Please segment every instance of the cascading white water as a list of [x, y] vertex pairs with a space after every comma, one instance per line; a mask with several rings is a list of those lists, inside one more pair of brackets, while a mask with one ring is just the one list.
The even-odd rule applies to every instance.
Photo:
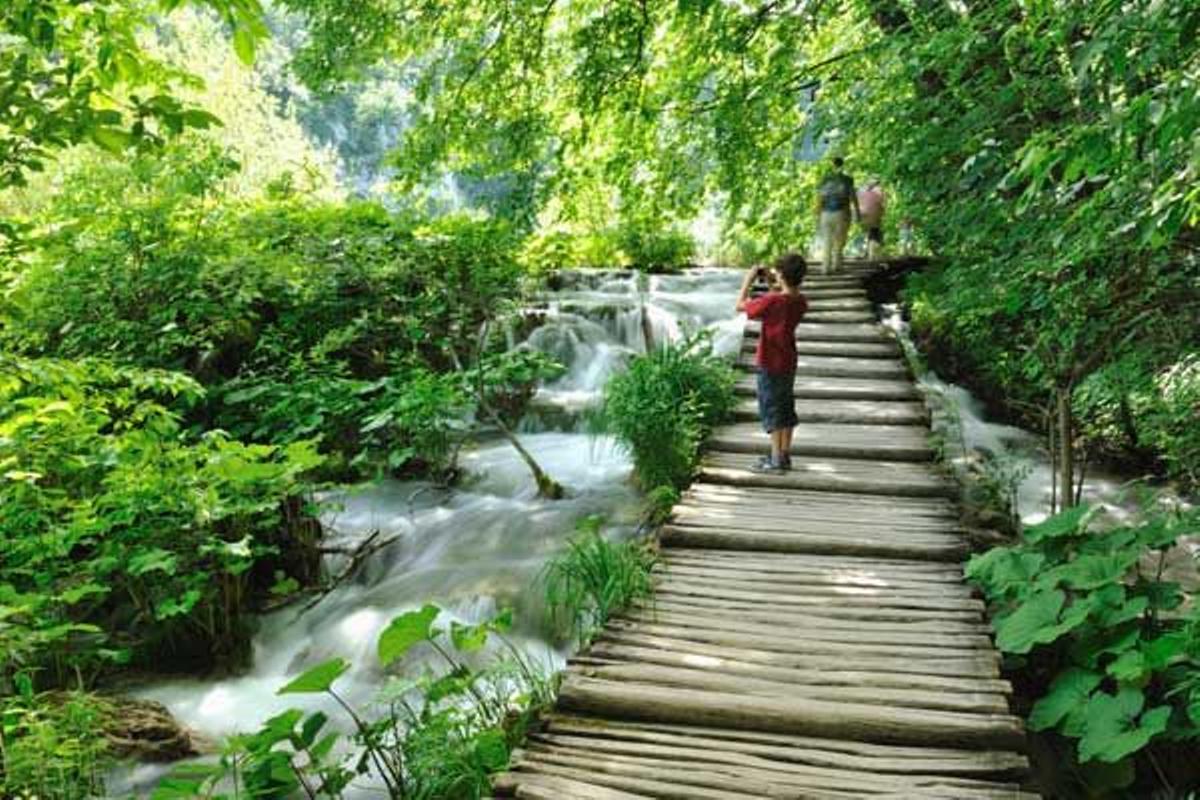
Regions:
[[[944, 381], [931, 370], [918, 376], [918, 384], [922, 391], [939, 397], [948, 412], [945, 419], [935, 421], [934, 426], [953, 424], [961, 431], [962, 451], [1007, 458], [1022, 475], [1017, 492], [1017, 512], [1026, 524], [1038, 523], [1049, 515], [1052, 499], [1053, 473], [1049, 457], [1041, 437], [1024, 429], [987, 420], [983, 403], [964, 388]], [[1084, 476], [1081, 499], [1090, 504], [1102, 506], [1114, 520], [1128, 520], [1139, 505], [1125, 489], [1142, 476], [1121, 476], [1109, 470], [1092, 466]], [[908, 325], [896, 305], [884, 305], [883, 322], [894, 331], [905, 350], [915, 351]], [[948, 457], [953, 462], [963, 467], [964, 453], [951, 448]], [[943, 431], [953, 438], [957, 438], [957, 432]]]
[[[304, 695], [276, 696], [276, 690], [305, 668], [339, 655], [354, 665], [336, 686], [352, 703], [366, 703], [384, 680], [374, 650], [380, 630], [396, 615], [430, 602], [441, 606], [450, 618], [471, 622], [489, 617], [500, 607], [515, 607], [519, 624], [513, 639], [536, 659], [558, 666], [566, 656], [538, 637], [540, 588], [536, 579], [546, 562], [564, 547], [578, 520], [595, 513], [607, 518], [615, 536], [632, 530], [639, 497], [628, 481], [630, 462], [608, 437], [592, 437], [567, 424], [568, 432], [547, 431], [532, 414], [521, 435], [522, 443], [554, 478], [569, 488], [569, 498], [557, 502], [538, 499], [527, 468], [507, 442], [491, 441], [463, 454], [462, 464], [472, 477], [463, 486], [447, 492], [426, 484], [390, 481], [359, 487], [336, 498], [338, 509], [326, 513], [330, 546], [350, 549], [375, 532], [394, 543], [374, 554], [351, 583], [337, 588], [310, 609], [287, 609], [263, 617], [253, 644], [253, 665], [246, 674], [224, 679], [167, 681], [144, 688], [138, 695], [164, 703], [182, 724], [212, 739], [257, 727], [262, 721], [288, 707], [320, 708], [337, 720], [341, 712], [319, 697]], [[564, 277], [565, 287], [546, 296], [544, 322], [517, 346], [536, 348], [564, 362], [567, 372], [540, 391], [535, 401], [572, 420], [598, 400], [605, 382], [635, 354], [645, 351], [645, 326], [655, 341], [673, 340], [702, 327], [713, 330], [717, 350], [736, 354], [742, 325], [732, 308], [741, 273], [707, 268], [677, 276], [656, 276], [647, 281], [629, 273], [603, 272], [573, 273]], [[159, 770], [141, 768], [123, 782], [126, 789], [147, 783]]]

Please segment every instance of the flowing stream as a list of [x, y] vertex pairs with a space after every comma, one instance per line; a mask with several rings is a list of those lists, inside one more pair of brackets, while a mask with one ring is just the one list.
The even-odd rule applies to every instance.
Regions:
[[[484, 442], [460, 458], [471, 478], [450, 492], [419, 482], [385, 481], [355, 488], [334, 499], [337, 507], [325, 514], [329, 545], [351, 548], [373, 533], [395, 542], [371, 556], [353, 581], [332, 591], [311, 609], [288, 608], [263, 617], [253, 644], [253, 666], [244, 674], [219, 680], [191, 679], [157, 683], [138, 692], [139, 696], [163, 703], [182, 724], [213, 740], [237, 731], [253, 731], [266, 719], [289, 707], [320, 708], [337, 720], [343, 713], [319, 695], [276, 696], [276, 690], [306, 668], [339, 655], [354, 665], [335, 686], [353, 705], [367, 703], [384, 681], [375, 651], [378, 634], [395, 616], [430, 602], [442, 607], [447, 618], [476, 623], [504, 607], [515, 608], [517, 623], [512, 639], [536, 660], [559, 667], [567, 655], [541, 637], [541, 588], [537, 579], [546, 562], [564, 548], [580, 518], [603, 515], [613, 536], [627, 535], [635, 526], [640, 497], [630, 482], [630, 460], [610, 439], [587, 433], [584, 412], [595, 404], [607, 379], [651, 341], [675, 340], [696, 330], [712, 331], [714, 348], [733, 357], [740, 343], [742, 323], [732, 310], [741, 272], [700, 268], [677, 276], [637, 276], [627, 272], [598, 271], [563, 275], [558, 289], [545, 295], [532, 312], [539, 323], [518, 346], [540, 349], [563, 363], [567, 372], [538, 391], [521, 432], [522, 443], [552, 476], [569, 489], [567, 500], [539, 500], [527, 468], [510, 445], [501, 440]], [[117, 781], [125, 792], [151, 784], [162, 768], [140, 767]]]
[[[626, 272], [594, 271], [565, 274], [533, 311], [538, 324], [514, 347], [533, 347], [558, 359], [567, 369], [561, 377], [540, 388], [521, 427], [521, 440], [545, 469], [570, 490], [567, 500], [538, 500], [527, 468], [506, 441], [486, 442], [463, 454], [462, 463], [473, 477], [450, 492], [419, 482], [386, 481], [354, 488], [340, 496], [325, 518], [331, 544], [350, 548], [372, 534], [396, 541], [373, 555], [353, 581], [336, 589], [310, 609], [286, 609], [263, 617], [253, 644], [253, 665], [245, 674], [220, 680], [176, 680], [145, 687], [138, 695], [164, 703], [182, 724], [213, 740], [234, 732], [255, 730], [262, 721], [288, 707], [322, 708], [335, 720], [342, 713], [322, 698], [309, 695], [276, 696], [276, 690], [303, 669], [338, 655], [354, 664], [336, 686], [351, 703], [367, 703], [384, 681], [375, 653], [377, 635], [394, 616], [427, 603], [439, 604], [447, 617], [468, 623], [485, 619], [503, 607], [515, 608], [518, 625], [512, 639], [536, 660], [557, 668], [568, 654], [543, 638], [539, 574], [548, 560], [563, 549], [580, 519], [597, 513], [607, 520], [611, 535], [626, 535], [634, 529], [639, 496], [629, 482], [630, 462], [609, 438], [586, 433], [585, 414], [596, 403], [606, 380], [652, 342], [676, 340], [694, 331], [709, 330], [715, 351], [734, 357], [741, 342], [742, 319], [731, 311], [741, 272], [700, 268], [677, 276], [639, 276]], [[1050, 464], [1036, 434], [986, 420], [981, 403], [965, 390], [928, 373], [918, 379], [924, 391], [938, 396], [950, 414], [940, 415], [940, 424], [957, 426], [966, 452], [979, 451], [1002, 456], [1022, 474], [1017, 495], [1020, 517], [1029, 524], [1045, 517], [1049, 510]], [[1091, 469], [1082, 491], [1088, 501], [1102, 503], [1121, 519], [1136, 508], [1121, 490], [1128, 478]], [[125, 792], [152, 784], [163, 768], [142, 765], [116, 781]], [[885, 305], [882, 316], [908, 349], [913, 346], [906, 326], [895, 307]], [[1200, 552], [1200, 545], [1190, 544], [1180, 563]]]

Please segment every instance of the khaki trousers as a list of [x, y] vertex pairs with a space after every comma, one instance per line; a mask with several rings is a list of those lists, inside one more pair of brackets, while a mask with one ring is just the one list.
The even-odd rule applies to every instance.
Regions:
[[843, 263], [843, 253], [846, 243], [850, 222], [850, 213], [847, 209], [839, 211], [821, 211], [819, 222], [819, 231], [822, 244], [822, 274], [841, 271]]

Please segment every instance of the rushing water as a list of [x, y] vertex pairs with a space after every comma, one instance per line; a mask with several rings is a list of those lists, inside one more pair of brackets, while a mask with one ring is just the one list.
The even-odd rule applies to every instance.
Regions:
[[[626, 272], [592, 272], [567, 275], [561, 288], [544, 296], [536, 311], [541, 322], [519, 346], [536, 348], [562, 361], [567, 373], [541, 389], [535, 399], [536, 410], [522, 426], [521, 442], [553, 477], [568, 488], [567, 500], [539, 500], [526, 466], [507, 442], [491, 440], [463, 454], [462, 463], [472, 478], [450, 492], [423, 483], [386, 481], [345, 492], [326, 516], [330, 545], [350, 549], [371, 535], [395, 541], [372, 556], [353, 581], [336, 589], [310, 609], [287, 609], [263, 617], [253, 644], [253, 665], [244, 675], [218, 680], [182, 680], [159, 683], [140, 691], [141, 696], [164, 703], [181, 723], [211, 739], [253, 728], [287, 707], [323, 708], [334, 719], [341, 714], [317, 696], [275, 695], [276, 690], [307, 667], [339, 655], [354, 665], [336, 686], [353, 703], [367, 702], [383, 681], [374, 649], [380, 631], [394, 616], [427, 603], [439, 604], [447, 617], [463, 621], [481, 621], [503, 606], [516, 608], [518, 623], [515, 639], [534, 658], [559, 666], [565, 656], [539, 637], [540, 589], [536, 578], [549, 558], [562, 550], [581, 518], [594, 514], [605, 516], [615, 536], [632, 531], [639, 497], [629, 482], [630, 461], [608, 438], [588, 435], [579, 423], [582, 412], [597, 401], [606, 380], [651, 341], [675, 340], [698, 329], [712, 330], [714, 346], [724, 353], [736, 354], [742, 325], [731, 309], [741, 273], [706, 268], [677, 276], [639, 277]], [[154, 773], [145, 768], [131, 778], [129, 786], [144, 784]]]
[[[354, 665], [337, 686], [352, 702], [365, 703], [384, 681], [373, 650], [380, 631], [394, 616], [432, 601], [450, 618], [476, 622], [507, 606], [517, 610], [516, 642], [535, 658], [557, 667], [566, 656], [540, 637], [540, 590], [536, 578], [549, 558], [561, 551], [579, 519], [595, 513], [606, 517], [615, 536], [632, 530], [638, 497], [629, 482], [629, 459], [607, 438], [587, 435], [581, 424], [582, 414], [597, 401], [606, 380], [652, 342], [674, 340], [699, 329], [712, 332], [714, 350], [733, 356], [740, 345], [742, 322], [731, 310], [741, 273], [707, 268], [676, 276], [639, 277], [623, 271], [566, 274], [560, 289], [545, 296], [536, 311], [540, 323], [519, 346], [537, 348], [564, 363], [567, 372], [538, 391], [521, 440], [543, 467], [570, 490], [567, 500], [538, 500], [526, 466], [505, 441], [484, 442], [461, 459], [473, 478], [451, 492], [425, 484], [387, 481], [346, 492], [326, 516], [330, 545], [352, 548], [372, 533], [395, 542], [373, 555], [353, 581], [336, 589], [310, 609], [287, 609], [264, 617], [253, 645], [253, 665], [245, 675], [224, 679], [161, 682], [142, 691], [141, 696], [163, 702], [182, 723], [209, 738], [254, 729], [265, 719], [287, 707], [323, 708], [335, 719], [341, 713], [316, 696], [277, 697], [275, 691], [292, 677], [322, 660], [341, 655]], [[925, 392], [938, 395], [953, 412], [966, 450], [1006, 455], [1025, 472], [1018, 494], [1019, 513], [1027, 523], [1043, 518], [1049, 509], [1050, 465], [1037, 435], [986, 420], [981, 403], [964, 390], [929, 373], [918, 379]], [[1131, 508], [1120, 489], [1126, 479], [1093, 471], [1084, 482], [1084, 496], [1123, 515]], [[162, 769], [141, 766], [118, 787], [126, 790], [148, 784]], [[887, 307], [883, 319], [910, 348], [907, 327], [893, 307]]]

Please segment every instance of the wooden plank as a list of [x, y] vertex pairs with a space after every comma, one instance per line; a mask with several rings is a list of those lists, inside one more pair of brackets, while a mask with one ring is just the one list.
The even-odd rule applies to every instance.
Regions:
[[[875, 344], [884, 343], [894, 343], [894, 337], [888, 329], [878, 323], [846, 322], [841, 323], [805, 321], [797, 325], [795, 335], [797, 340], [862, 342]], [[744, 331], [746, 336], [755, 338], [759, 336], [761, 326], [758, 321], [748, 320]]]
[[[899, 347], [893, 342], [880, 341], [875, 343], [839, 341], [819, 341], [798, 339], [795, 344], [798, 355], [821, 356], [839, 356], [859, 358], [874, 358], [893, 359], [902, 355]], [[743, 347], [743, 352], [753, 353], [756, 346], [756, 340], [747, 340]]]
[[607, 630], [612, 632], [704, 643], [733, 648], [750, 648], [773, 652], [831, 655], [847, 654], [847, 659], [862, 656], [884, 656], [919, 660], [957, 658], [987, 658], [998, 663], [998, 657], [989, 640], [970, 639], [963, 637], [944, 641], [959, 641], [964, 643], [957, 646], [929, 646], [905, 637], [887, 637], [901, 640], [884, 642], [833, 640], [801, 630], [789, 631], [785, 636], [777, 629], [770, 632], [748, 627], [744, 630], [732, 630], [728, 627], [687, 625], [663, 622], [616, 620]]
[[573, 658], [570, 663], [595, 666], [621, 664], [653, 665], [689, 669], [702, 669], [734, 676], [751, 677], [788, 685], [924, 690], [942, 693], [992, 693], [1008, 696], [1012, 686], [999, 678], [981, 676], [928, 675], [912, 672], [897, 672], [885, 669], [862, 669], [857, 665], [821, 668], [815, 667], [779, 666], [731, 657], [646, 646], [624, 641], [606, 640], [597, 642], [594, 654]]
[[739, 504], [769, 504], [783, 508], [798, 507], [808, 510], [818, 507], [834, 505], [849, 509], [866, 511], [883, 509], [898, 514], [910, 514], [958, 519], [958, 512], [954, 503], [942, 498], [890, 497], [766, 487], [744, 487], [703, 482], [696, 482], [683, 493], [684, 498], [693, 498], [709, 502], [727, 502]]
[[635, 742], [687, 747], [706, 753], [747, 754], [779, 764], [797, 764], [899, 776], [918, 774], [965, 776], [1021, 776], [1028, 767], [1024, 756], [1006, 751], [976, 750], [872, 744], [853, 740], [827, 739], [704, 727], [620, 721], [554, 714], [546, 719], [544, 735], [577, 737], [582, 741]]
[[[939, 627], [940, 623], [918, 623], [899, 621], [847, 626], [845, 620], [829, 620], [813, 616], [800, 616], [788, 613], [791, 624], [786, 628], [787, 636], [806, 641], [901, 645], [915, 642], [924, 648], [990, 650], [991, 640], [987, 629], [981, 625], [950, 633]], [[781, 626], [761, 617], [730, 616], [714, 609], [691, 609], [666, 605], [630, 609], [615, 617], [614, 630], [630, 630], [632, 625], [664, 625], [676, 628], [722, 631], [765, 637], [780, 635]]]
[[[878, 401], [919, 401], [923, 395], [909, 382], [891, 379], [828, 377], [797, 375], [794, 382], [793, 396], [800, 399], [861, 400]], [[745, 378], [735, 383], [735, 392], [742, 396], [756, 396], [756, 378]], [[757, 366], [742, 364], [743, 371], [757, 372]]]
[[[682, 782], [717, 788], [752, 788], [765, 798], [790, 798], [810, 796], [796, 793], [798, 783], [810, 792], [832, 793], [839, 797], [876, 797], [892, 795], [897, 787], [896, 777], [791, 765], [787, 766], [743, 758], [714, 759], [705, 751], [690, 751], [685, 748], [605, 740], [598, 742], [577, 742], [561, 738], [539, 737], [521, 753], [523, 761], [554, 763], [584, 768], [590, 758], [600, 757], [608, 770], [642, 776], [665, 777]], [[925, 793], [929, 786], [955, 790], [956, 798], [978, 798], [981, 791], [990, 792], [1003, 788], [1017, 790], [1016, 785], [942, 776], [927, 778], [909, 776], [904, 781], [906, 797], [926, 798], [940, 796]]]
[[[800, 423], [833, 423], [899, 425], [925, 425], [929, 418], [929, 412], [923, 404], [915, 402], [864, 400], [797, 400], [796, 405], [797, 417]], [[757, 401], [748, 399], [737, 404], [733, 417], [737, 421], [758, 421]]]
[[524, 800], [647, 800], [650, 796], [631, 793], [557, 776], [523, 772], [504, 772], [491, 777], [492, 788], [498, 796], [520, 798]]
[[817, 293], [805, 293], [808, 303], [808, 312], [827, 311], [855, 311], [869, 314], [874, 318], [872, 312], [873, 306], [864, 293], [860, 292], [850, 296], [830, 296], [826, 291]]
[[856, 538], [839, 534], [800, 537], [794, 534], [783, 534], [715, 529], [675, 525], [663, 526], [661, 537], [665, 546], [674, 546], [786, 553], [808, 553], [820, 555], [846, 555], [915, 558], [958, 563], [970, 553], [965, 543], [948, 543], [940, 545], [915, 544], [867, 538]]
[[562, 708], [580, 713], [602, 713], [620, 718], [740, 728], [770, 732], [795, 733], [889, 743], [1017, 749], [1024, 747], [1024, 731], [1017, 718], [1000, 714], [969, 714], [943, 711], [891, 708], [853, 703], [833, 703], [784, 697], [766, 698], [734, 694], [652, 686], [569, 676], [561, 688], [559, 701]]
[[[908, 381], [909, 373], [905, 362], [894, 351], [890, 358], [872, 357], [858, 357], [842, 351], [835, 351], [816, 355], [798, 355], [796, 375], [806, 375], [836, 377], [888, 378]], [[750, 366], [753, 362], [752, 355], [757, 350], [757, 339], [746, 340], [742, 348], [743, 362]], [[837, 345], [841, 347], [849, 345]]]
[[[795, 455], [829, 456], [855, 458], [879, 458], [884, 460], [929, 461], [934, 458], [934, 451], [927, 438], [918, 426], [844, 425], [810, 423], [794, 428], [791, 452]], [[710, 437], [707, 444], [709, 449], [727, 452], [764, 453], [769, 445], [769, 436], [756, 423], [736, 423], [718, 428]]]
[[671, 548], [662, 551], [661, 557], [667, 569], [684, 567], [720, 573], [727, 572], [744, 572], [769, 578], [810, 580], [815, 578], [835, 580], [896, 581], [907, 583], [920, 583], [938, 586], [949, 584], [957, 585], [964, 580], [961, 567], [925, 561], [909, 561], [888, 559], [844, 558], [813, 555], [795, 556], [741, 552]]
[[[867, 631], [899, 630], [904, 631], [935, 631], [948, 635], [977, 635], [991, 632], [978, 613], [957, 611], [948, 612], [887, 609], [869, 609], [835, 606], [824, 606], [777, 608], [748, 607], [744, 604], [733, 603], [737, 618], [746, 620], [748, 624], [760, 623], [779, 627], [793, 625], [801, 627], [828, 628], [835, 625], [850, 626]], [[627, 612], [633, 614], [644, 612], [651, 615], [662, 612], [696, 615], [730, 617], [730, 603], [714, 603], [704, 598], [684, 596], [663, 596], [634, 606]]]
[[907, 541], [927, 543], [945, 543], [950, 536], [950, 541], [958, 541], [962, 530], [953, 523], [937, 521], [894, 521], [884, 518], [872, 519], [869, 515], [854, 521], [834, 516], [831, 511], [828, 517], [819, 512], [806, 513], [800, 517], [793, 512], [791, 516], [774, 509], [746, 509], [732, 510], [727, 507], [680, 504], [671, 513], [671, 522], [702, 528], [719, 528], [739, 530], [762, 530], [771, 533], [825, 536], [838, 533], [850, 536], [876, 536], [889, 541], [900, 539]]
[[751, 455], [710, 452], [702, 459], [700, 477], [706, 481], [741, 486], [756, 486], [867, 494], [924, 497], [956, 497], [957, 489], [951, 482], [914, 462], [859, 461], [852, 459], [825, 457], [795, 457], [789, 470], [776, 473], [761, 473], [751, 470], [758, 459]]
[[515, 752], [514, 756], [515, 762], [514, 769], [516, 774], [534, 773], [573, 780], [577, 783], [597, 784], [603, 787], [666, 800], [743, 800], [762, 796], [746, 793], [717, 790], [696, 786], [678, 784], [673, 782], [638, 776], [615, 775], [595, 768], [577, 768], [554, 764], [525, 762]]
[[862, 573], [840, 574], [831, 573], [817, 574], [783, 574], [744, 570], [716, 569], [673, 561], [667, 552], [668, 557], [661, 560], [655, 566], [652, 574], [656, 577], [712, 582], [716, 585], [739, 585], [760, 586], [765, 588], [820, 593], [895, 592], [905, 594], [930, 594], [967, 597], [975, 596], [973, 588], [964, 584], [919, 582]]
[[930, 677], [993, 681], [1000, 677], [994, 660], [981, 657], [952, 657], [906, 661], [872, 654], [856, 655], [851, 663], [846, 656], [821, 653], [787, 653], [725, 646], [691, 640], [619, 631], [606, 631], [596, 639], [597, 654], [629, 661], [621, 656], [632, 648], [655, 649], [666, 653], [687, 654], [692, 667], [705, 663], [705, 659], [714, 659], [719, 662], [739, 662], [804, 672], [846, 669], [849, 663], [856, 672], [898, 675], [918, 675]]

